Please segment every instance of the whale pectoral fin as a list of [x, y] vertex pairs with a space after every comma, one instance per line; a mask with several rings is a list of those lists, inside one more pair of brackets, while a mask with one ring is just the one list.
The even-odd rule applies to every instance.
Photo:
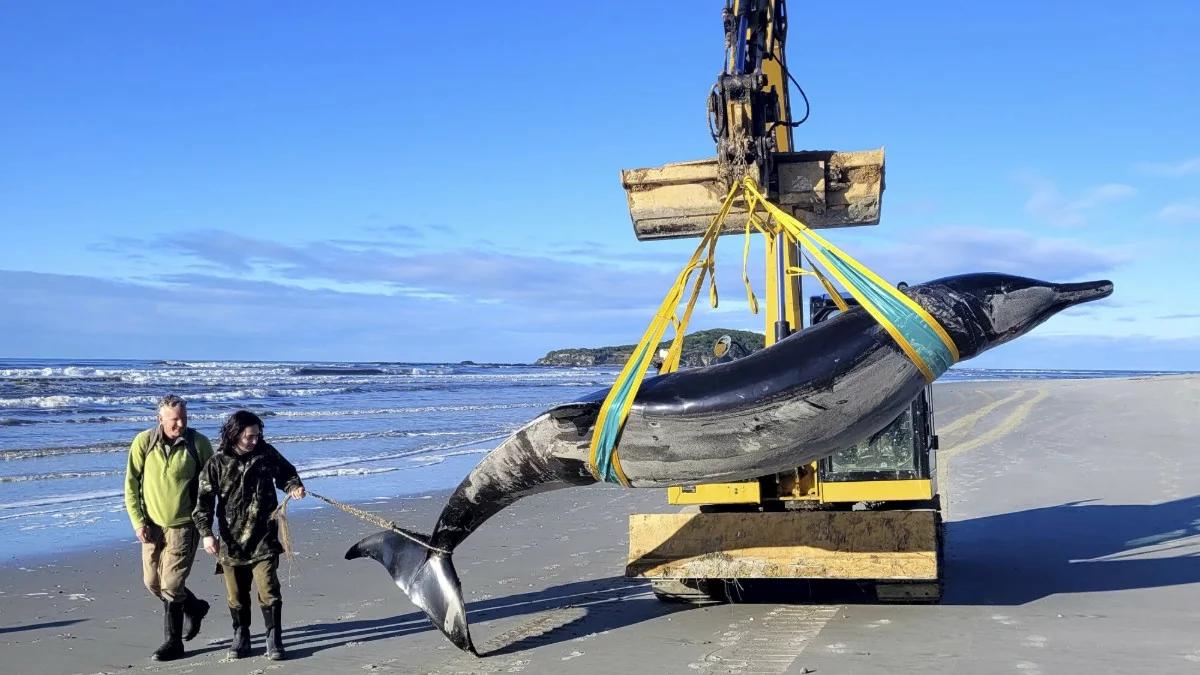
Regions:
[[[345, 555], [347, 560], [365, 557], [377, 560], [388, 570], [397, 586], [420, 608], [425, 611], [431, 622], [459, 648], [477, 655], [469, 633], [465, 605], [462, 598], [461, 586], [449, 554], [432, 551], [424, 546], [395, 532], [385, 531], [368, 536], [350, 548]], [[426, 536], [415, 535], [426, 541]]]

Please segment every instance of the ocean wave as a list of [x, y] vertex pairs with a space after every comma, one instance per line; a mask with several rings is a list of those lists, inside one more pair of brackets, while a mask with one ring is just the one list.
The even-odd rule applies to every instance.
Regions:
[[[183, 368], [108, 367], [62, 366], [60, 367], [33, 367], [0, 369], [0, 380], [45, 378], [54, 380], [77, 381], [95, 380], [110, 381], [125, 381], [145, 375], [153, 376], [186, 378], [197, 374], [194, 370]], [[293, 372], [294, 368], [277, 364], [262, 364], [270, 367], [244, 367], [248, 364], [230, 364], [230, 367], [213, 369], [207, 372], [213, 374], [250, 376], [272, 374], [287, 375]]]
[[[27, 408], [46, 409], [77, 408], [93, 406], [152, 405], [159, 399], [159, 395], [115, 396], [94, 396], [59, 394], [13, 398], [0, 398], [0, 408]], [[185, 399], [191, 402], [217, 402], [239, 400], [248, 400], [283, 397], [288, 398], [309, 397], [352, 392], [354, 389], [347, 387], [329, 388], [252, 388], [221, 392], [203, 392], [186, 394]]]
[[128, 450], [128, 443], [116, 444], [110, 442], [82, 445], [36, 448], [20, 448], [0, 451], [0, 461], [9, 461], [42, 458], [46, 457], [81, 454], [99, 454], [123, 452]]
[[0, 378], [0, 382], [12, 385], [50, 385], [98, 383], [116, 383], [124, 381], [121, 376], [94, 376], [82, 377], [60, 376], [34, 376], [32, 377], [10, 377]]
[[294, 380], [293, 368], [274, 368], [272, 369], [218, 369], [202, 371], [180, 370], [133, 370], [122, 372], [121, 377], [122, 381], [132, 384], [155, 385], [179, 385], [224, 383], [264, 383], [272, 381], [289, 381]]
[[270, 436], [267, 440], [272, 443], [326, 442], [333, 441], [356, 440], [379, 438], [400, 438], [423, 437], [450, 436], [477, 434], [479, 432], [463, 431], [416, 431], [394, 430], [379, 430], [381, 431], [340, 432], [325, 434], [305, 434]]
[[117, 470], [72, 471], [52, 472], [33, 474], [6, 475], [0, 476], [0, 483], [11, 483], [35, 481], [89, 478], [123, 475], [125, 469]]
[[378, 474], [398, 471], [410, 467], [383, 467], [379, 468], [341, 468], [310, 471], [305, 473], [304, 478], [307, 479], [314, 478]]
[[[429, 453], [438, 453], [438, 456], [450, 456], [450, 453], [441, 453], [440, 451], [462, 448], [505, 438], [509, 434], [496, 434], [450, 444], [432, 445], [396, 452], [381, 453], [375, 455], [331, 458], [309, 462], [297, 467], [297, 471], [306, 477], [311, 472], [320, 471], [366, 463], [434, 456]], [[482, 452], [491, 451], [490, 447], [477, 451]], [[473, 454], [465, 451], [461, 454]]]
[[[384, 438], [414, 438], [456, 436], [478, 436], [480, 431], [420, 430], [378, 430], [380, 431], [338, 432], [323, 434], [301, 434], [270, 436], [267, 441], [277, 444], [291, 443], [328, 442]], [[25, 460], [59, 456], [120, 453], [127, 452], [129, 445], [123, 441], [118, 443], [110, 442], [102, 442], [80, 445], [0, 450], [0, 462]]]
[[0, 369], [0, 379], [21, 379], [42, 378], [65, 379], [76, 379], [100, 377], [119, 377], [119, 374], [108, 370], [89, 367], [73, 366], [66, 366], [62, 367], [33, 367]]
[[[163, 361], [148, 365], [12, 367], [0, 369], [0, 384], [36, 388], [36, 396], [0, 398], [0, 407], [48, 410], [94, 406], [144, 405], [154, 403], [163, 388], [175, 389], [188, 400], [217, 402], [239, 398], [250, 399], [290, 396], [301, 397], [354, 392], [346, 387], [367, 387], [366, 391], [390, 391], [439, 390], [447, 386], [468, 387], [600, 387], [611, 381], [614, 374], [597, 369], [530, 369], [452, 365], [302, 363], [198, 362]], [[189, 392], [203, 388], [235, 388], [237, 392]]]
[[38, 421], [32, 420], [9, 418], [0, 419], [0, 426], [18, 426], [38, 424]]
[[69, 495], [57, 495], [21, 501], [0, 503], [0, 510], [4, 510], [52, 505], [119, 497], [123, 497], [123, 490], [121, 491], [99, 491], [73, 494]]
[[[481, 436], [458, 442], [428, 445], [396, 452], [385, 452], [371, 455], [334, 458], [307, 462], [296, 467], [298, 471], [305, 479], [311, 478], [377, 474], [405, 470], [412, 470], [439, 464], [451, 457], [487, 453], [492, 447], [470, 447], [504, 438], [507, 434]], [[0, 511], [70, 504], [124, 496], [122, 491], [93, 491], [66, 495], [57, 495], [0, 504]], [[117, 476], [123, 475], [124, 469], [51, 472], [10, 476], [0, 476], [0, 484], [39, 481]], [[355, 465], [401, 460], [421, 463], [389, 467], [360, 467]], [[23, 514], [12, 514], [0, 515], [0, 520], [7, 520], [26, 515], [40, 515], [56, 512], [52, 510]]]
[[[370, 408], [335, 410], [326, 409], [306, 410], [262, 410], [249, 406], [258, 415], [265, 418], [281, 417], [287, 418], [361, 417], [450, 412], [464, 412], [531, 408], [545, 410], [564, 402], [559, 400], [498, 404], [473, 404]], [[157, 420], [154, 414], [128, 415], [114, 415], [84, 417], [50, 418], [32, 420], [14, 419], [0, 421], [0, 425], [53, 424], [87, 425], [93, 424], [142, 423], [152, 424]], [[211, 413], [189, 412], [189, 420], [225, 420], [229, 412]]]
[[480, 454], [484, 454], [491, 451], [494, 448], [488, 447], [482, 448], [472, 448], [461, 450], [455, 452], [441, 453], [429, 456], [430, 459], [437, 458], [441, 460], [452, 457], [461, 456]]
[[13, 513], [0, 514], [0, 521], [12, 520], [42, 516], [48, 516], [53, 519], [72, 518], [75, 514], [88, 515], [99, 513], [123, 513], [125, 509], [123, 500], [114, 500], [113, 502], [104, 506], [104, 508], [82, 509], [76, 504], [69, 502], [62, 502], [62, 508], [47, 508], [38, 510]]
[[[126, 423], [155, 423], [157, 418], [152, 413], [143, 415], [104, 415], [92, 417], [77, 417], [61, 419], [48, 419], [32, 421], [29, 423], [40, 424], [103, 424]], [[201, 420], [225, 420], [228, 416], [228, 412], [214, 413], [197, 413], [189, 410], [188, 418], [190, 422]], [[261, 411], [255, 411], [261, 416], [269, 416], [269, 412]]]
[[386, 374], [386, 371], [378, 368], [335, 367], [300, 367], [291, 372], [295, 375], [300, 376], [323, 375], [367, 375]]
[[176, 360], [155, 361], [156, 364], [179, 368], [202, 369], [233, 368], [276, 368], [289, 365], [282, 362], [256, 361], [198, 361]]
[[321, 417], [366, 416], [404, 414], [440, 412], [461, 412], [527, 408], [543, 406], [548, 407], [549, 404], [534, 402], [521, 402], [521, 403], [442, 405], [336, 410], [267, 411], [264, 416], [275, 417]]

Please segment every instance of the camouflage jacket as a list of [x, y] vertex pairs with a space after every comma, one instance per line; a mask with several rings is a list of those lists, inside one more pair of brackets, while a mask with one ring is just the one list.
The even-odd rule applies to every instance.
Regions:
[[215, 510], [220, 532], [220, 563], [231, 565], [249, 564], [270, 558], [283, 552], [277, 533], [277, 523], [269, 518], [278, 505], [276, 488], [288, 492], [302, 484], [295, 468], [271, 445], [261, 441], [254, 450], [242, 455], [231, 449], [223, 448], [212, 456], [200, 474], [197, 503], [192, 518], [202, 536], [213, 536], [213, 515]]

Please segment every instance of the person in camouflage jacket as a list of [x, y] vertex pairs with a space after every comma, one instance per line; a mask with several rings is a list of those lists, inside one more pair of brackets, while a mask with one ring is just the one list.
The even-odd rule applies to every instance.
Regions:
[[[229, 417], [222, 428], [219, 449], [206, 464], [200, 475], [197, 501], [193, 518], [207, 552], [217, 557], [224, 576], [234, 635], [228, 656], [241, 659], [249, 653], [250, 602], [248, 593], [253, 579], [267, 631], [267, 655], [272, 661], [285, 658], [280, 629], [282, 604], [278, 576], [278, 561], [283, 549], [279, 539], [277, 522], [270, 517], [278, 505], [276, 488], [298, 499], [305, 496], [304, 487], [293, 465], [263, 439], [263, 422], [256, 414], [240, 409]], [[219, 547], [213, 532], [214, 511], [220, 532]]]

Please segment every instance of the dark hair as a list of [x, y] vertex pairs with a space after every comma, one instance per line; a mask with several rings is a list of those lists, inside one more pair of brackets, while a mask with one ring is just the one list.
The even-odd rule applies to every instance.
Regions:
[[238, 410], [230, 415], [221, 428], [219, 450], [232, 450], [236, 448], [240, 436], [245, 429], [252, 426], [258, 426], [262, 429], [266, 429], [262, 419], [250, 411], [244, 410]]

